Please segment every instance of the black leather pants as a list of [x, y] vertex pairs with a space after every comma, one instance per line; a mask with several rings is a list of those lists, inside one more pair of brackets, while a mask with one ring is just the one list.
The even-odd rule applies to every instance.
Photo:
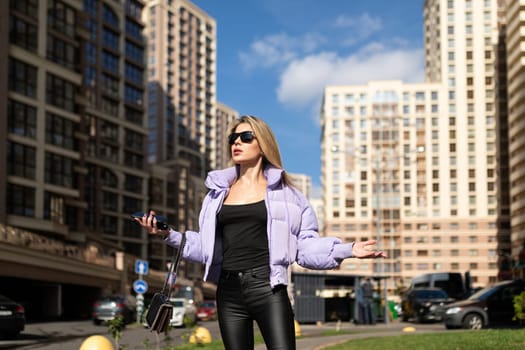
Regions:
[[265, 341], [268, 350], [296, 350], [294, 320], [293, 312], [285, 285], [280, 285], [271, 290], [269, 279], [269, 267], [265, 266], [242, 272], [223, 271], [218, 285], [217, 296], [218, 317], [222, 340], [226, 350], [250, 350], [254, 348], [254, 320], [257, 324]]

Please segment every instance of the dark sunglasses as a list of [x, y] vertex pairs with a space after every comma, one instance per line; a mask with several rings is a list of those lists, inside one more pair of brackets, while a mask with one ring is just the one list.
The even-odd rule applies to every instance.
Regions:
[[251, 143], [255, 138], [255, 134], [251, 131], [243, 131], [245, 132], [235, 133], [231, 133], [228, 137], [228, 141], [230, 145], [234, 144], [236, 139], [239, 137], [243, 143]]

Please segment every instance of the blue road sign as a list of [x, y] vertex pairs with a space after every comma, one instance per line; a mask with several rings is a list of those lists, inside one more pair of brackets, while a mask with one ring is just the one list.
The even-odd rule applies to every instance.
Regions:
[[139, 279], [140, 280], [136, 280], [133, 284], [133, 288], [136, 293], [140, 294], [144, 294], [148, 289], [148, 285], [146, 281]]
[[143, 275], [147, 275], [148, 273], [148, 261], [142, 260], [136, 260], [135, 267], [135, 272], [138, 274]]

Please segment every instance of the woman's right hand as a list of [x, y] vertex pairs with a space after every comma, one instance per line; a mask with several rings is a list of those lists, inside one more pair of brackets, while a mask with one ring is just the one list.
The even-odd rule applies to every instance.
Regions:
[[162, 230], [157, 228], [157, 220], [155, 217], [155, 213], [152, 209], [149, 213], [144, 213], [144, 216], [141, 218], [134, 218], [134, 220], [144, 228], [145, 228], [148, 233], [153, 235], [157, 235], [158, 234], [163, 236], [167, 236], [170, 232], [167, 230]]

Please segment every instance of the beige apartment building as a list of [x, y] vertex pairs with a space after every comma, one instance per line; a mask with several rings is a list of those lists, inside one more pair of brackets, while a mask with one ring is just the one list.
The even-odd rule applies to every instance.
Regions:
[[521, 0], [509, 1], [506, 16], [507, 21], [506, 30], [506, 41], [508, 76], [508, 114], [510, 154], [510, 177], [511, 217], [511, 230], [512, 256], [517, 257], [524, 247], [525, 241], [525, 95], [524, 91], [525, 75], [525, 34], [523, 30], [525, 23], [525, 1]]
[[498, 24], [497, 1], [467, 0], [444, 1], [426, 0], [424, 7], [426, 82], [418, 84], [404, 84], [398, 81], [373, 81], [361, 86], [327, 86], [325, 90], [322, 112], [322, 182], [325, 207], [326, 234], [342, 237], [349, 241], [379, 238], [379, 248], [388, 251], [389, 257], [383, 261], [346, 260], [340, 269], [348, 273], [383, 275], [388, 277], [387, 284], [390, 290], [401, 284], [407, 285], [413, 276], [429, 272], [470, 272], [474, 286], [482, 286], [500, 279], [499, 262], [510, 254], [509, 207], [502, 198], [501, 188], [506, 175], [499, 170], [503, 159], [498, 157], [502, 142], [498, 135], [496, 99]]
[[309, 200], [311, 196], [312, 181], [310, 176], [304, 174], [294, 173], [288, 173], [290, 179], [295, 187], [297, 187]]

